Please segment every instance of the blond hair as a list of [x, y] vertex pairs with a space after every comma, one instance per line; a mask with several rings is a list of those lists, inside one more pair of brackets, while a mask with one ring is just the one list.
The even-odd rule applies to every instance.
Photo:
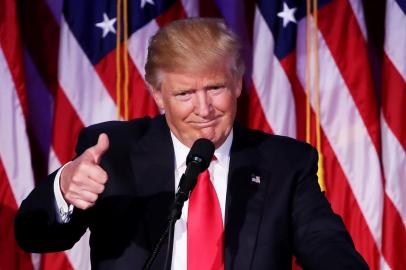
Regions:
[[190, 18], [175, 21], [162, 28], [150, 39], [149, 43], [147, 59], [145, 66], [145, 79], [154, 89], [159, 89], [161, 82], [161, 72], [194, 72], [211, 71], [227, 64], [232, 75], [239, 78], [243, 75], [245, 67], [240, 53], [241, 45], [236, 35], [227, 27], [222, 19], [210, 18]]

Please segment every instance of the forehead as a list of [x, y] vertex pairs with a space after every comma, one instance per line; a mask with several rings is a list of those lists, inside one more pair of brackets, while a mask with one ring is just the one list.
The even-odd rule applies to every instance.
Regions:
[[192, 72], [163, 72], [162, 77], [162, 88], [183, 89], [199, 88], [207, 86], [214, 84], [223, 84], [230, 83], [232, 78], [230, 72], [225, 69], [217, 69], [214, 71]]

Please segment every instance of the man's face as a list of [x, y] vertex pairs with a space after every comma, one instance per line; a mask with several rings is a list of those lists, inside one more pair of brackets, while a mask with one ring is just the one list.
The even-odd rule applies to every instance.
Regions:
[[235, 80], [227, 69], [223, 68], [216, 71], [199, 74], [173, 73], [163, 72], [162, 81], [160, 90], [153, 90], [155, 100], [160, 109], [164, 110], [169, 127], [174, 134], [181, 142], [189, 147], [199, 138], [205, 138], [211, 140], [217, 148], [224, 142], [231, 130], [235, 118], [237, 103], [237, 99], [241, 93], [242, 78]]

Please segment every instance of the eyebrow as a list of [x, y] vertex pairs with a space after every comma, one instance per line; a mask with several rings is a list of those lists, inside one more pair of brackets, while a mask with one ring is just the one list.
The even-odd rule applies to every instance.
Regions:
[[[203, 87], [204, 90], [207, 90], [215, 88], [225, 87], [227, 84], [227, 82], [225, 81], [217, 81], [219, 82], [214, 82], [210, 83], [206, 86]], [[176, 94], [186, 92], [196, 91], [199, 89], [193, 88], [181, 88], [177, 89], [174, 89], [174, 90]]]
[[205, 90], [211, 89], [214, 88], [219, 88], [224, 87], [226, 86], [226, 82], [215, 82], [217, 83], [213, 83], [208, 85], [203, 88]]
[[192, 88], [179, 88], [181, 89], [176, 89], [174, 90], [175, 94], [177, 94], [187, 92], [196, 91], [196, 89]]

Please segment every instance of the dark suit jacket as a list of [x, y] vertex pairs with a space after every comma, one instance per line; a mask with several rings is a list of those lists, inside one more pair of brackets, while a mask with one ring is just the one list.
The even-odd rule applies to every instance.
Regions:
[[[267, 134], [257, 131], [245, 129], [235, 125], [230, 160], [225, 220], [225, 269], [290, 269], [293, 254], [304, 269], [367, 269], [366, 264], [354, 248], [352, 241], [339, 217], [333, 213], [317, 182], [317, 152], [309, 145], [289, 138]], [[85, 211], [75, 209], [69, 224], [58, 224], [55, 218], [55, 204], [53, 192], [54, 173], [40, 183], [22, 204], [15, 221], [16, 239], [22, 248], [30, 252], [48, 252], [70, 249], [89, 227], [91, 232], [90, 243], [92, 268], [97, 269], [141, 269], [167, 223], [168, 209], [174, 199], [174, 152], [169, 130], [163, 115], [153, 119], [146, 118], [123, 122], [106, 122], [82, 130], [76, 150], [78, 154], [96, 143], [98, 135], [103, 131], [109, 135], [110, 147], [100, 164], [108, 173], [109, 181], [94, 207]], [[166, 250], [165, 243], [155, 262], [153, 269], [162, 269]], [[260, 184], [251, 180], [256, 176], [260, 176]]]

